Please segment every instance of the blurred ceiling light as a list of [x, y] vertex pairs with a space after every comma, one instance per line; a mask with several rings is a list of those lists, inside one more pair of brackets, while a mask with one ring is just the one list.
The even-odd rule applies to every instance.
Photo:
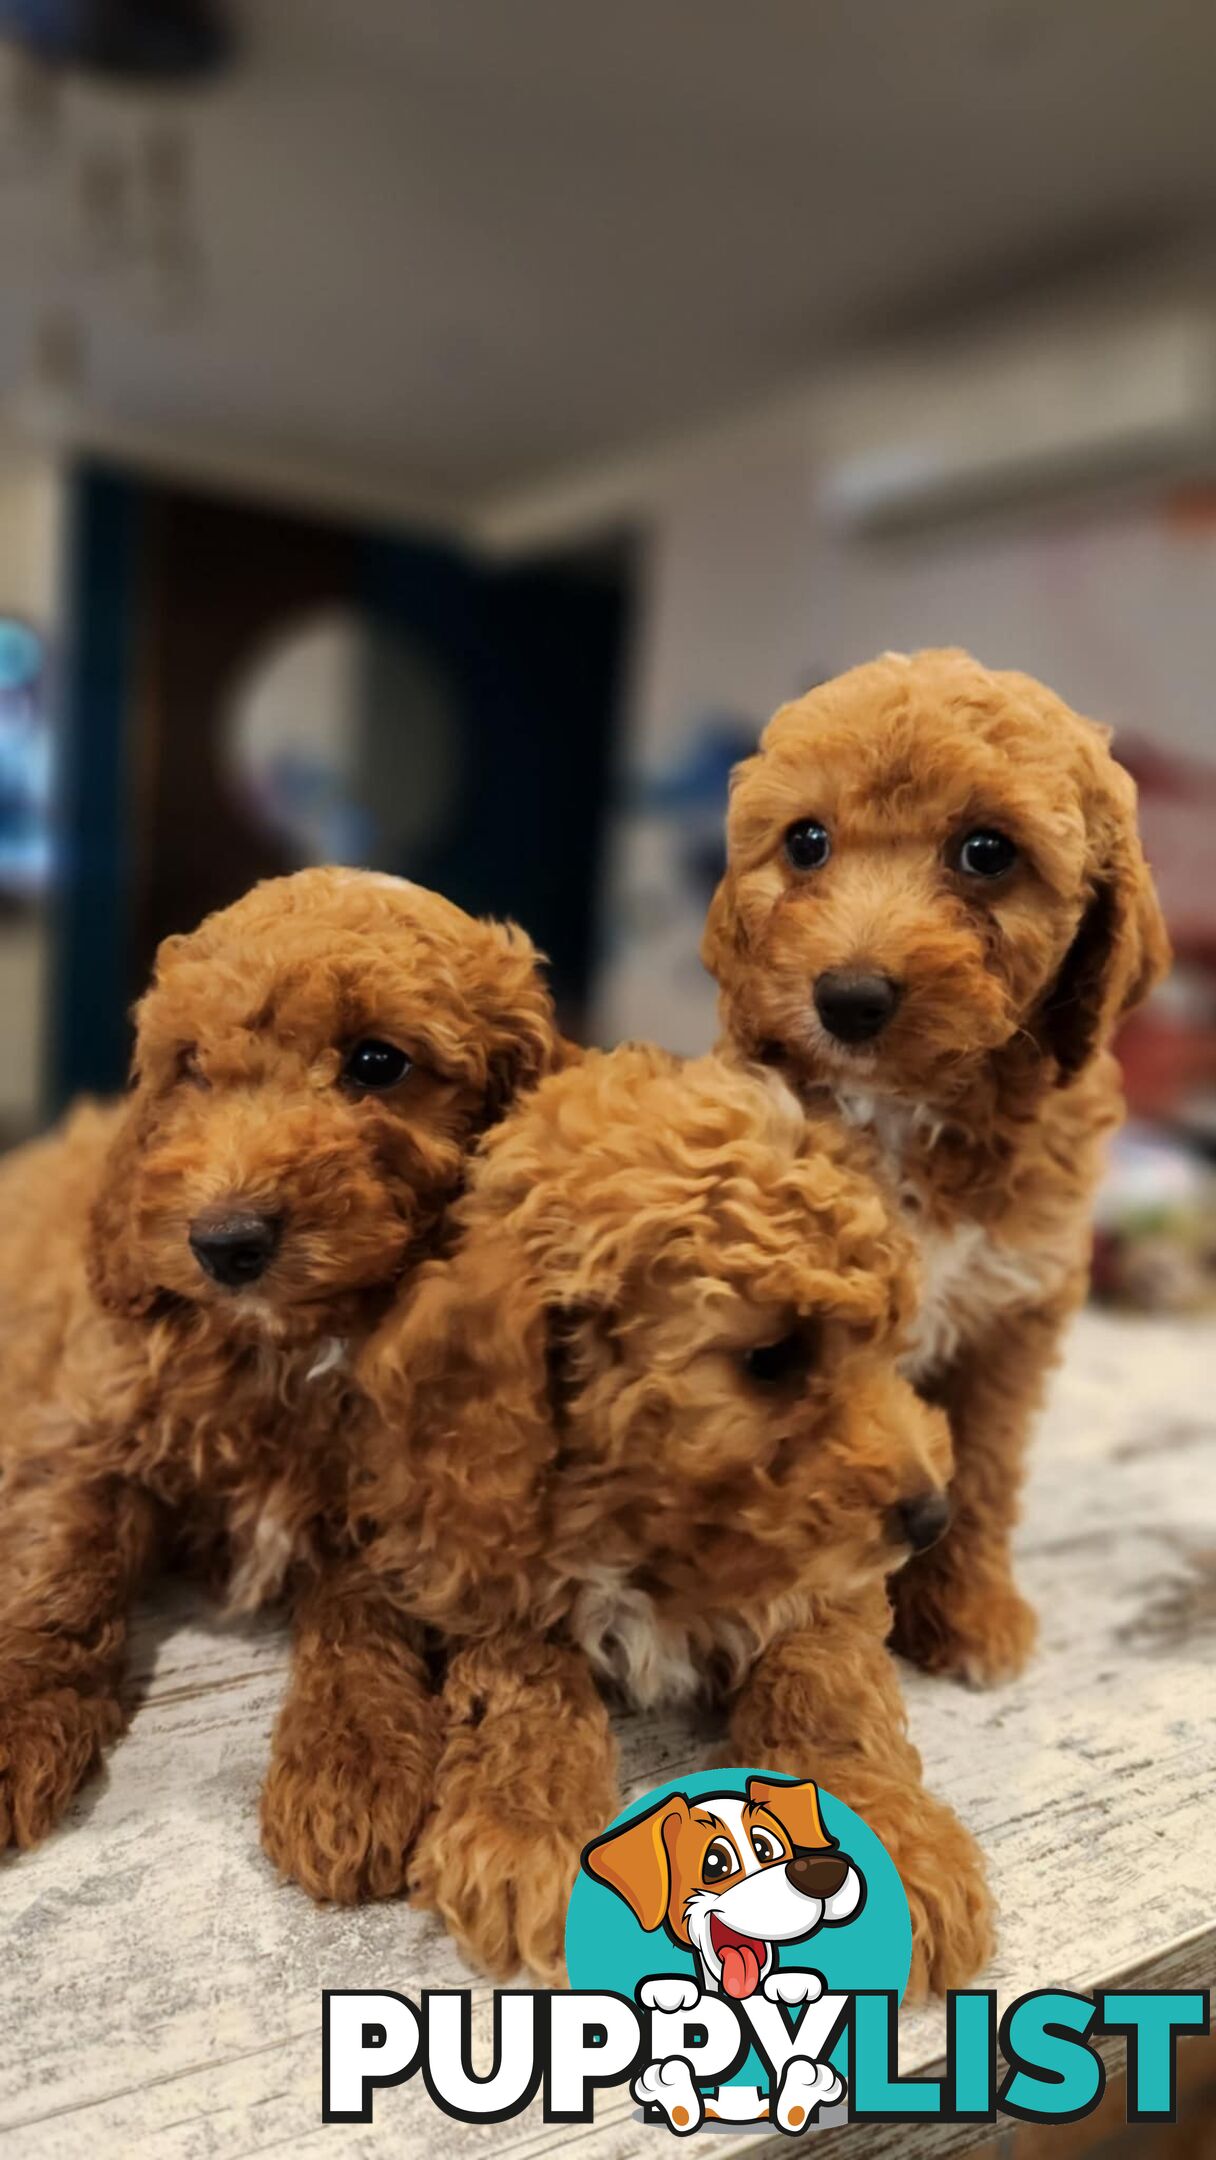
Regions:
[[18, 433], [52, 448], [72, 440], [80, 417], [82, 391], [87, 371], [85, 334], [80, 318], [68, 309], [47, 309], [37, 318], [26, 372], [4, 403], [4, 418]]
[[0, 32], [14, 37], [50, 65], [101, 73], [118, 79], [156, 84], [173, 84], [211, 75], [227, 63], [234, 47], [228, 12], [221, 0], [0, 0]]
[[[60, 92], [57, 78], [37, 55], [14, 43], [0, 44], [0, 181], [22, 179], [46, 165], [55, 148], [60, 126]], [[0, 0], [0, 30], [5, 24]]]

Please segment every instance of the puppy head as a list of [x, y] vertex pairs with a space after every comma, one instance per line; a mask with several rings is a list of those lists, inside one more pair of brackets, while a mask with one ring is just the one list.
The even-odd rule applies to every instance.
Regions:
[[1063, 1078], [1078, 1070], [1164, 970], [1169, 957], [1165, 932], [1136, 831], [1134, 784], [1109, 755], [1107, 735], [1027, 676], [989, 671], [960, 651], [930, 651], [860, 666], [780, 711], [734, 779], [728, 823], [728, 868], [707, 919], [702, 958], [720, 983], [723, 1023], [748, 1053], [773, 1056], [801, 1079], [945, 1101], [965, 1088], [978, 1065], [1018, 1039], [1036, 1047], [1046, 1073]]
[[683, 1794], [671, 1793], [643, 1815], [591, 1842], [582, 1856], [585, 1870], [619, 1894], [647, 1932], [663, 1927], [674, 1942], [697, 1949], [709, 1974], [728, 1994], [740, 1998], [753, 1993], [773, 1963], [773, 1945], [803, 1939], [823, 1925], [841, 1924], [857, 1915], [865, 1896], [861, 1875], [824, 1829], [815, 1783], [786, 1783], [750, 1778], [745, 1795], [708, 1795], [691, 1802]]
[[154, 982], [139, 1007], [131, 1098], [94, 1212], [89, 1268], [95, 1292], [109, 1308], [136, 1316], [178, 1305], [206, 1309], [223, 1327], [290, 1338], [353, 1329], [373, 1296], [391, 1285], [460, 1183], [466, 1149], [513, 1094], [557, 1059], [552, 1010], [528, 941], [518, 930], [472, 919], [439, 897], [397, 879], [321, 868], [262, 884], [188, 936], [169, 938], [159, 952]]
[[850, 1135], [831, 1118], [815, 1129], [782, 1082], [707, 1059], [684, 1066], [654, 1050], [625, 1047], [550, 1078], [486, 1139], [455, 1219], [459, 1243], [405, 1298], [402, 1316], [377, 1336], [371, 1386], [410, 1448], [399, 1452], [410, 1549], [452, 1570], [480, 1550], [488, 1566], [511, 1563], [534, 1607], [544, 1580], [563, 1592], [603, 1567], [637, 1579], [671, 1613], [731, 1610], [789, 1589], [870, 1584], [907, 1556], [907, 1505], [943, 1488], [950, 1467], [946, 1423], [897, 1378], [892, 1359], [915, 1292], [911, 1256]]

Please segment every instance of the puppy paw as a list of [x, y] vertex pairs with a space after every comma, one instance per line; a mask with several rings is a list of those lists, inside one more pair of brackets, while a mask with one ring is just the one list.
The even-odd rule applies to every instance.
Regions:
[[67, 1688], [0, 1704], [0, 1850], [11, 1845], [25, 1850], [36, 1845], [50, 1832], [99, 1760], [106, 1745], [122, 1731], [126, 1717], [120, 1704], [107, 1696], [83, 1696]]
[[906, 1581], [897, 1577], [894, 1589], [895, 1618], [891, 1646], [926, 1672], [954, 1677], [978, 1688], [994, 1687], [1019, 1676], [1032, 1654], [1037, 1634], [1037, 1617], [1011, 1581], [977, 1580], [974, 1584], [951, 1576], [919, 1575], [908, 1569]]
[[866, 1816], [896, 1864], [908, 1902], [912, 1931], [912, 1958], [907, 1995], [914, 2002], [967, 1985], [988, 1962], [995, 1948], [995, 1907], [987, 1882], [983, 1859], [976, 1841], [948, 1807], [919, 1790], [910, 1795], [906, 1809], [878, 1809]]
[[469, 1961], [495, 1979], [508, 1979], [525, 1968], [546, 1985], [561, 1985], [565, 1978], [564, 1947], [566, 1910], [580, 1863], [582, 1843], [545, 1820], [509, 1817], [474, 1802], [468, 1809], [446, 1808], [442, 1800], [419, 1842], [410, 1874], [411, 1903], [437, 1913]]
[[333, 1732], [318, 1733], [311, 1744], [277, 1748], [261, 1795], [262, 1845], [282, 1876], [298, 1884], [317, 1900], [345, 1904], [393, 1896], [405, 1888], [409, 1856], [430, 1799], [430, 1768], [406, 1737], [371, 1733], [352, 1723]]

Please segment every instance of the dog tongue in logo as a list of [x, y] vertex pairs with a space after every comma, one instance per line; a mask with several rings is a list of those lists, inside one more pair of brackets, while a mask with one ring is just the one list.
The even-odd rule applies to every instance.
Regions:
[[763, 1949], [761, 1944], [730, 1929], [715, 1915], [711, 1925], [711, 1939], [721, 1962], [722, 1989], [731, 1998], [740, 2000], [754, 1993], [759, 1981]]

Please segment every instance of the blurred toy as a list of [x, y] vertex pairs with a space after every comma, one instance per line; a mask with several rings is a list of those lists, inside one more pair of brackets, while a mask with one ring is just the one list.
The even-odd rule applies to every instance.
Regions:
[[1093, 1283], [1096, 1296], [1143, 1311], [1175, 1313], [1216, 1308], [1216, 1174], [1181, 1140], [1143, 1125], [1132, 1125], [1116, 1138], [1096, 1201]]

